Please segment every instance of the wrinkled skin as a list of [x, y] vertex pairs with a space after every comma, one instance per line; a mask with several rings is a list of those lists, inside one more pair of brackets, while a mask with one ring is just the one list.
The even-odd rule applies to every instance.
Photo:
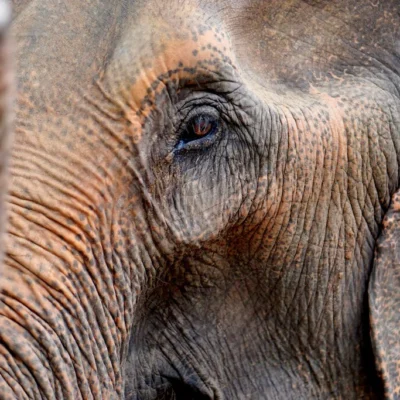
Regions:
[[[400, 398], [399, 280], [399, 197], [390, 202], [399, 185], [400, 115], [400, 7], [397, 1], [202, 1], [68, 0], [16, 0], [12, 30], [16, 43], [18, 90], [15, 141], [12, 157], [6, 260], [1, 281], [0, 334], [0, 399], [164, 399], [355, 399]], [[213, 120], [211, 134], [199, 139], [190, 135], [193, 118], [199, 115]]]

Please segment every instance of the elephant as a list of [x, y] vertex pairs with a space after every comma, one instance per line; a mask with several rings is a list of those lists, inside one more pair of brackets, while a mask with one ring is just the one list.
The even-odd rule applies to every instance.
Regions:
[[0, 399], [115, 399], [146, 400], [169, 399], [400, 399], [400, 201], [399, 182], [400, 146], [400, 5], [398, 0], [126, 0], [14, 0], [11, 27], [16, 82], [14, 136], [10, 159], [4, 258], [0, 282]]

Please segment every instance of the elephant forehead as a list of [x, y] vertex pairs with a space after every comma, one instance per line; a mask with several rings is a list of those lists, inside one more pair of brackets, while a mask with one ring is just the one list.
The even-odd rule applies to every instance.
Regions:
[[164, 15], [145, 15], [133, 29], [128, 29], [115, 51], [111, 62], [104, 76], [107, 85], [114, 98], [119, 98], [129, 105], [133, 113], [147, 116], [156, 95], [162, 91], [167, 85], [173, 83], [177, 91], [181, 86], [199, 85], [201, 79], [207, 79], [212, 81], [223, 80], [223, 69], [234, 70], [234, 56], [229, 39], [221, 24], [204, 23], [208, 17], [199, 11], [189, 8], [183, 16], [182, 11], [178, 17], [164, 19]]

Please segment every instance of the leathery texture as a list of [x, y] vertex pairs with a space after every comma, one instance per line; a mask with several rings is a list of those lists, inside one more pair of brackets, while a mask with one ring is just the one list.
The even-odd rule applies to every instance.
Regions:
[[[13, 25], [16, 48], [18, 86], [15, 141], [10, 171], [9, 214], [5, 264], [0, 286], [0, 397], [6, 399], [194, 399], [373, 399], [397, 393], [384, 379], [395, 382], [379, 357], [376, 372], [374, 352], [382, 355], [390, 341], [379, 329], [370, 339], [370, 326], [379, 321], [372, 310], [370, 325], [367, 294], [376, 241], [385, 227], [382, 222], [398, 187], [399, 109], [398, 49], [393, 44], [398, 36], [399, 15], [396, 1], [385, 1], [377, 8], [369, 2], [287, 1], [224, 1], [213, 4], [201, 1], [103, 1], [58, 3], [48, 0], [17, 3]], [[193, 123], [212, 120], [209, 136], [194, 138]]]

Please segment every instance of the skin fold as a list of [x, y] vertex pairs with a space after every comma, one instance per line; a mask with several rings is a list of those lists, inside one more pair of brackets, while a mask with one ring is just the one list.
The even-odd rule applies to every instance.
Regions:
[[278, 0], [265, 1], [139, 0], [77, 1], [15, 0], [12, 28], [18, 86], [15, 117], [15, 138], [11, 157], [5, 261], [0, 282], [0, 399], [117, 399], [146, 400], [169, 399], [399, 399], [399, 319], [398, 206], [400, 131], [400, 7], [397, 0], [372, 1]]

